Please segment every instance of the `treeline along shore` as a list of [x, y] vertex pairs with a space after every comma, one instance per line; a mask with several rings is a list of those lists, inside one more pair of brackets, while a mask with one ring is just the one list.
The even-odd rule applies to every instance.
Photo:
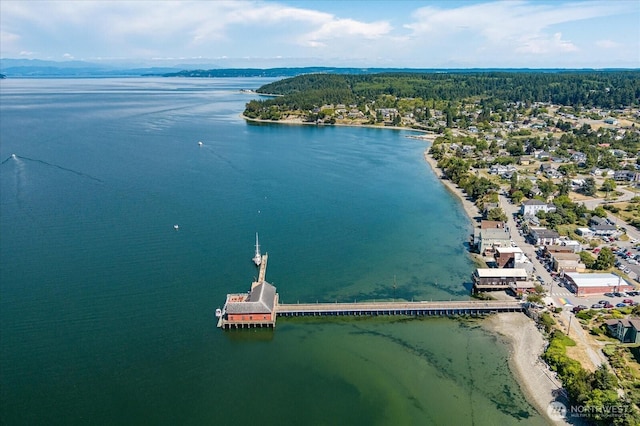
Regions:
[[[485, 113], [504, 111], [506, 104], [543, 102], [576, 108], [583, 107], [620, 108], [637, 105], [640, 97], [640, 71], [610, 71], [606, 72], [481, 72], [459, 73], [388, 73], [356, 75], [328, 74], [307, 74], [281, 80], [260, 87], [256, 93], [283, 95], [278, 98], [252, 101], [247, 104], [244, 115], [251, 118], [279, 120], [295, 114], [305, 121], [352, 119], [370, 123], [385, 123], [430, 129], [449, 127], [459, 113], [460, 104], [476, 101]], [[430, 121], [432, 109], [445, 112], [445, 126]], [[501, 119], [511, 118], [501, 115]]]

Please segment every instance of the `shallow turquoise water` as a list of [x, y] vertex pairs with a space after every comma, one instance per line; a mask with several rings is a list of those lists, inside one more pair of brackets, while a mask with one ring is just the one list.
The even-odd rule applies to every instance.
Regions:
[[276, 331], [252, 330], [225, 333], [215, 328], [214, 310], [223, 303], [226, 293], [247, 291], [256, 271], [251, 262], [255, 232], [259, 232], [263, 250], [269, 252], [268, 280], [277, 286], [282, 302], [384, 299], [444, 300], [468, 298], [472, 265], [463, 245], [471, 228], [456, 199], [445, 191], [423, 160], [424, 143], [390, 130], [246, 124], [238, 115], [251, 96], [239, 92], [239, 88], [255, 88], [267, 81], [259, 79], [2, 80], [0, 111], [0, 201], [0, 413], [5, 424], [112, 424], [116, 423], [195, 424], [222, 422], [277, 424], [544, 424], [543, 420], [524, 399], [507, 367], [507, 348], [477, 324], [445, 319], [279, 319]]

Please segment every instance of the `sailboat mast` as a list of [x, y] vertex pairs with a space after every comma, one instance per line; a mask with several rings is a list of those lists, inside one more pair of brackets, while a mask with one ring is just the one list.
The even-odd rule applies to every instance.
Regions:
[[259, 246], [258, 234], [256, 231], [256, 237], [255, 254], [253, 258], [253, 262], [258, 266], [261, 264], [262, 258]]

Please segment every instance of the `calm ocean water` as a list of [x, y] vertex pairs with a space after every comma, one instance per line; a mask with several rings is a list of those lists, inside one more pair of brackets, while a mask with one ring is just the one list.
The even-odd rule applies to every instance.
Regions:
[[267, 83], [264, 79], [135, 79], [0, 80], [0, 418], [3, 424], [177, 424], [344, 425], [447, 425], [544, 424], [543, 420], [525, 400], [507, 365], [508, 348], [477, 323], [443, 319], [281, 319], [275, 332], [263, 330], [223, 332], [215, 328], [214, 310], [223, 303], [226, 293], [247, 291], [256, 271], [251, 262], [255, 231], [269, 255], [268, 280], [277, 286], [282, 302], [384, 299], [443, 300], [468, 298], [472, 265], [463, 245], [471, 228], [456, 199], [447, 193], [422, 159], [425, 143], [404, 137], [411, 133], [388, 130], [247, 124], [238, 116], [251, 96], [238, 90]]

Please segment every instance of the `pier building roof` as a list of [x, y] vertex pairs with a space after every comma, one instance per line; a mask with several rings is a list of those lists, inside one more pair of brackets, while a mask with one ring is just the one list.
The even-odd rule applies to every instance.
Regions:
[[272, 285], [265, 281], [263, 281], [253, 287], [247, 298], [243, 301], [233, 302], [229, 301], [226, 306], [226, 311], [231, 314], [273, 313], [275, 307], [276, 293], [276, 288]]

